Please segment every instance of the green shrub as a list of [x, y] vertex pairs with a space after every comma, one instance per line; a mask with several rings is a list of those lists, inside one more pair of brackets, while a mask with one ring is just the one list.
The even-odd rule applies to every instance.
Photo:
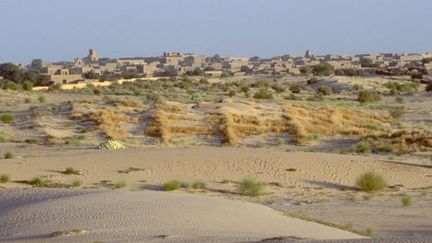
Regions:
[[22, 86], [23, 86], [23, 90], [30, 91], [33, 89], [33, 83], [29, 82], [31, 81], [28, 81], [24, 82]]
[[357, 179], [356, 184], [361, 190], [370, 193], [384, 190], [387, 185], [384, 178], [380, 175], [374, 172], [368, 172], [363, 174]]
[[1, 175], [0, 178], [0, 183], [5, 183], [9, 182], [10, 179], [8, 175]]
[[291, 85], [289, 89], [291, 92], [291, 93], [295, 94], [299, 94], [304, 88], [302, 85], [298, 84], [295, 84]]
[[407, 195], [403, 195], [401, 199], [402, 206], [405, 207], [410, 206], [412, 204], [412, 200], [411, 196]]
[[364, 235], [369, 236], [373, 236], [375, 234], [375, 230], [371, 227], [367, 227], [369, 228], [366, 228], [363, 232]]
[[283, 86], [276, 84], [272, 85], [271, 87], [276, 93], [280, 93], [285, 92], [285, 88]]
[[15, 156], [14, 155], [12, 152], [8, 151], [4, 153], [4, 158], [7, 159], [11, 159]]
[[29, 181], [29, 184], [35, 187], [45, 187], [47, 186], [47, 182], [41, 178], [40, 177], [37, 177], [33, 178], [33, 179]]
[[205, 189], [206, 185], [206, 183], [202, 181], [196, 181], [192, 183], [192, 188], [197, 190], [200, 189]]
[[246, 178], [242, 180], [239, 185], [239, 190], [241, 194], [249, 196], [257, 196], [261, 195], [263, 190], [265, 187], [265, 183], [252, 178]]
[[362, 141], [357, 143], [351, 148], [351, 150], [352, 152], [360, 154], [365, 153], [370, 153], [371, 151], [370, 147], [370, 143], [366, 141]]
[[228, 96], [230, 97], [234, 97], [236, 94], [235, 90], [231, 90], [228, 92]]
[[365, 91], [360, 91], [358, 95], [357, 101], [358, 101], [361, 103], [371, 103], [376, 102], [381, 100], [381, 98], [377, 92], [376, 91], [368, 90], [363, 90]]
[[258, 99], [273, 99], [273, 96], [268, 90], [264, 89], [260, 89], [259, 91], [254, 94], [253, 98]]
[[14, 115], [10, 114], [4, 114], [0, 116], [2, 117], [1, 118], [2, 122], [7, 123], [12, 123], [15, 119]]
[[163, 189], [166, 191], [171, 191], [180, 189], [182, 186], [182, 182], [181, 182], [177, 180], [172, 180], [167, 182], [163, 185]]
[[327, 95], [331, 95], [333, 92], [331, 88], [327, 86], [320, 86], [317, 91], [318, 94], [326, 96]]
[[42, 95], [41, 94], [38, 98], [38, 101], [41, 103], [45, 103], [46, 101], [46, 97]]
[[4, 87], [4, 89], [11, 90], [17, 90], [18, 88], [17, 84], [11, 81], [10, 81], [6, 82], [6, 83]]
[[327, 63], [321, 63], [321, 64], [314, 65], [312, 70], [315, 75], [324, 76], [328, 76], [332, 74], [334, 74], [335, 71], [333, 66], [331, 64]]
[[63, 173], [67, 175], [80, 175], [81, 173], [81, 172], [77, 170], [72, 167], [67, 167], [64, 171]]
[[74, 180], [71, 185], [73, 187], [81, 187], [82, 184], [80, 180]]
[[418, 88], [419, 84], [416, 82], [409, 82], [404, 83], [396, 82], [389, 82], [383, 85], [389, 89], [391, 93], [402, 92], [413, 92], [418, 90]]
[[115, 190], [116, 189], [118, 189], [126, 187], [127, 184], [123, 181], [120, 181], [118, 182], [114, 185]]
[[101, 90], [99, 89], [94, 88], [93, 90], [93, 94], [98, 95], [102, 94], [101, 93]]

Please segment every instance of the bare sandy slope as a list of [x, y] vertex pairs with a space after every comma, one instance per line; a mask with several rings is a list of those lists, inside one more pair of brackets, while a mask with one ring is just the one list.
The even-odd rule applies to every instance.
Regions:
[[[382, 174], [387, 180], [389, 185], [401, 184], [405, 188], [417, 188], [431, 185], [432, 168], [428, 166], [415, 166], [407, 164], [380, 161], [375, 158], [358, 156], [323, 153], [291, 152], [275, 149], [262, 149], [219, 147], [195, 147], [193, 148], [169, 148], [129, 149], [117, 151], [95, 150], [77, 150], [70, 152], [55, 152], [46, 149], [46, 154], [35, 157], [16, 159], [1, 160], [0, 171], [10, 176], [12, 182], [1, 185], [5, 187], [29, 187], [18, 182], [25, 180], [29, 180], [36, 176], [42, 176], [54, 182], [70, 183], [75, 179], [80, 179], [85, 187], [96, 186], [101, 181], [106, 180], [127, 182], [129, 188], [138, 189], [142, 186], [161, 185], [169, 180], [176, 179], [189, 181], [200, 180], [207, 182], [209, 187], [226, 187], [220, 183], [223, 179], [237, 181], [249, 176], [268, 182], [278, 182], [280, 186], [277, 191], [269, 189], [269, 193], [285, 192], [284, 188], [288, 191], [307, 188], [319, 191], [323, 189], [340, 192], [341, 188], [349, 189], [355, 186], [355, 181], [362, 173], [373, 170]], [[84, 174], [77, 176], [63, 174], [64, 169], [70, 166], [80, 171]], [[130, 167], [141, 169], [136, 171], [129, 171]]]
[[[371, 226], [376, 235], [385, 237], [411, 235], [415, 233], [431, 235], [432, 210], [425, 210], [432, 200], [430, 189], [432, 185], [432, 166], [405, 164], [403, 160], [397, 162], [370, 157], [321, 153], [287, 152], [280, 149], [259, 149], [219, 147], [128, 149], [119, 151], [106, 151], [85, 149], [68, 151], [46, 147], [40, 148], [37, 153], [29, 153], [38, 156], [13, 159], [0, 159], [0, 174], [9, 174], [11, 181], [0, 186], [6, 188], [27, 188], [32, 186], [21, 182], [39, 176], [54, 183], [70, 184], [75, 180], [80, 180], [85, 188], [112, 188], [113, 184], [122, 181], [126, 183], [126, 187], [118, 190], [123, 191], [161, 190], [162, 184], [170, 180], [177, 179], [188, 182], [199, 180], [207, 183], [206, 190], [191, 190], [192, 193], [256, 202], [282, 210], [290, 215], [307, 217], [337, 224], [346, 228], [362, 231]], [[356, 189], [355, 180], [366, 171], [375, 171], [381, 173], [392, 187], [381, 193], [369, 195]], [[246, 177], [254, 177], [268, 184], [261, 197], [255, 198], [240, 195], [238, 189], [239, 181]], [[412, 206], [401, 207], [401, 197], [405, 193], [412, 197]], [[66, 175], [62, 173], [69, 165], [80, 171], [83, 175]], [[6, 192], [0, 189], [0, 193]]]
[[[323, 239], [340, 239], [361, 238], [354, 234], [315, 223], [287, 217], [278, 212], [266, 207], [256, 204], [219, 198], [172, 192], [141, 191], [137, 192], [98, 190], [37, 189], [17, 190], [3, 190], [0, 202], [1, 213], [0, 218], [0, 241], [20, 242], [24, 241], [55, 242], [61, 239], [68, 242], [113, 241], [117, 242], [148, 241], [180, 241], [197, 242], [220, 241], [224, 242], [237, 241], [253, 241], [282, 236], [292, 236], [304, 238]], [[69, 229], [80, 229], [84, 231], [79, 234], [65, 237], [50, 237], [50, 233]]]

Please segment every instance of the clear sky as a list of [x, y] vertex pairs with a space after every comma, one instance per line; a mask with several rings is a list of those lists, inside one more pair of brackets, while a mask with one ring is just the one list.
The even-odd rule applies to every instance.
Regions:
[[221, 55], [269, 57], [286, 54], [303, 54], [307, 48], [318, 54], [349, 54], [373, 52], [419, 52], [432, 51], [432, 0], [427, 0], [0, 0], [0, 62], [29, 63], [34, 57], [52, 61], [69, 60], [75, 57], [87, 55], [88, 48], [97, 48], [99, 56], [108, 57], [143, 56], [159, 55], [164, 51], [178, 51], [212, 55], [217, 53]]

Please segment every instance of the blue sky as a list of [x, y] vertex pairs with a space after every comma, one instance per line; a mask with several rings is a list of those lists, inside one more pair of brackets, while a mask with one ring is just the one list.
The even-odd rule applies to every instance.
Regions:
[[372, 52], [417, 52], [432, 51], [432, 1], [428, 0], [72, 0], [0, 0], [0, 62], [29, 63], [34, 57], [52, 61], [70, 60], [74, 57], [85, 56], [89, 48], [96, 48], [101, 56], [117, 57], [158, 55], [165, 51], [180, 51], [211, 55], [218, 53], [222, 55], [267, 57], [286, 54], [303, 54], [307, 48], [318, 54], [348, 54]]

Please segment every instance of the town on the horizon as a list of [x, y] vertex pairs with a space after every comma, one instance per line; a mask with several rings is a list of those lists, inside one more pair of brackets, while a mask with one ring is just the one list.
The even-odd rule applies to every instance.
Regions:
[[172, 77], [186, 75], [205, 75], [211, 77], [218, 77], [241, 76], [256, 74], [279, 75], [283, 74], [290, 75], [319, 75], [314, 68], [321, 65], [331, 70], [331, 74], [351, 76], [359, 76], [367, 74], [396, 75], [429, 74], [432, 70], [432, 52], [404, 54], [390, 53], [347, 55], [315, 55], [308, 49], [304, 56], [296, 56], [286, 55], [269, 58], [261, 58], [257, 56], [248, 58], [240, 57], [222, 57], [217, 54], [213, 56], [195, 55], [190, 53], [168, 52], [156, 57], [149, 57], [99, 58], [97, 49], [89, 49], [88, 55], [82, 58], [78, 57], [72, 61], [50, 62], [36, 58], [28, 65], [17, 65], [22, 69], [36, 72], [46, 77], [50, 84], [66, 84], [86, 82], [97, 80], [102, 81], [114, 81], [118, 79], [127, 78]]

